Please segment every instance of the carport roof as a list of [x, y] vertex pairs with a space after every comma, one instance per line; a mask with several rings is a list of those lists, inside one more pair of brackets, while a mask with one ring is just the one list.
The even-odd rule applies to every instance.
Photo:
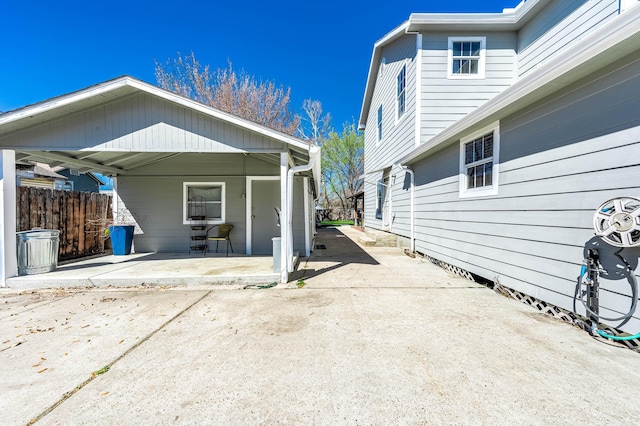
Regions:
[[[129, 76], [123, 76], [93, 86], [4, 113], [0, 117], [0, 138], [44, 123], [78, 113], [82, 111], [138, 93], [146, 93], [258, 134], [282, 143], [289, 152], [295, 164], [303, 164], [309, 161], [309, 153], [320, 148], [303, 140], [219, 110], [193, 100], [157, 87]], [[132, 167], [158, 161], [177, 154], [176, 152], [158, 152], [130, 153], [103, 151], [96, 152], [90, 151], [28, 151], [22, 152], [17, 148], [16, 160], [33, 160], [86, 171], [95, 171], [107, 174], [122, 174]], [[268, 161], [280, 162], [276, 154], [272, 153], [255, 153]]]

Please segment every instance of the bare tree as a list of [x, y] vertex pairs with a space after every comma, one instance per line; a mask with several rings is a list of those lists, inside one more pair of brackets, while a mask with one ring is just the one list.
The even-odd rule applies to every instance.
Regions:
[[358, 178], [363, 174], [364, 166], [364, 142], [363, 135], [357, 131], [355, 123], [344, 123], [342, 134], [338, 134], [334, 131], [330, 132], [329, 137], [322, 145], [322, 167], [323, 177], [329, 191], [333, 193], [339, 200], [343, 210], [347, 210], [349, 206], [348, 197], [362, 190], [363, 181]]
[[[305, 99], [302, 108], [305, 114], [302, 117], [298, 133], [300, 137], [313, 143], [322, 146], [333, 130], [330, 125], [331, 119], [331, 115], [327, 113], [323, 115], [323, 108], [321, 102], [317, 100]], [[327, 186], [327, 182], [323, 173], [321, 177], [320, 187], [321, 193], [318, 197], [322, 199], [321, 203], [326, 209], [330, 204], [330, 192]]]
[[227, 68], [211, 71], [210, 67], [202, 65], [196, 58], [194, 53], [183, 57], [178, 51], [177, 58], [168, 60], [164, 65], [155, 60], [155, 75], [159, 86], [165, 89], [211, 106], [218, 109], [288, 134], [293, 135], [298, 131], [301, 118], [290, 109], [290, 88], [279, 85], [272, 81], [259, 81], [244, 71], [236, 73], [230, 61]]
[[323, 114], [323, 109], [322, 104], [319, 100], [304, 99], [302, 108], [305, 113], [301, 120], [301, 125], [298, 131], [299, 135], [304, 139], [310, 140], [317, 145], [322, 145], [322, 143], [333, 129], [330, 127], [331, 117], [330, 113]]

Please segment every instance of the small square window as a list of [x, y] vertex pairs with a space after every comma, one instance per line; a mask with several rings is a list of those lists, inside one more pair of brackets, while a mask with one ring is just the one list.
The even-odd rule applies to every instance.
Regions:
[[225, 184], [218, 182], [183, 182], [183, 224], [190, 224], [194, 217], [205, 217], [207, 224], [217, 224], [224, 223], [225, 217]]
[[448, 51], [449, 63], [448, 78], [484, 78], [485, 46], [485, 37], [459, 37], [461, 38], [449, 37], [449, 47]]

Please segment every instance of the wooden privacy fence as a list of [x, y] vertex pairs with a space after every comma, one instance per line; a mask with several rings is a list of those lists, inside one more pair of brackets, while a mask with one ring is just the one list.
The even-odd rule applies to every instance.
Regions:
[[74, 192], [28, 187], [17, 187], [17, 231], [26, 231], [35, 228], [60, 230], [59, 260], [64, 260], [103, 253], [105, 249], [105, 240], [104, 229], [112, 218], [111, 195], [86, 192]]

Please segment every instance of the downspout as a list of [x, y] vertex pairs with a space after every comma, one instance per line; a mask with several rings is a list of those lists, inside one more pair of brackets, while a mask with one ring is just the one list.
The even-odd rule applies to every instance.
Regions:
[[415, 218], [414, 209], [414, 202], [415, 180], [415, 176], [414, 171], [405, 165], [399, 164], [397, 165], [410, 175], [410, 248], [412, 253], [415, 252], [415, 235], [414, 216]]
[[320, 149], [315, 146], [311, 146], [309, 150], [309, 163], [305, 164], [306, 165], [295, 166], [288, 170], [287, 179], [287, 250], [287, 272], [289, 273], [293, 272], [293, 234], [292, 230], [293, 226], [293, 178], [295, 174], [308, 171], [312, 169], [319, 163], [320, 157]]

